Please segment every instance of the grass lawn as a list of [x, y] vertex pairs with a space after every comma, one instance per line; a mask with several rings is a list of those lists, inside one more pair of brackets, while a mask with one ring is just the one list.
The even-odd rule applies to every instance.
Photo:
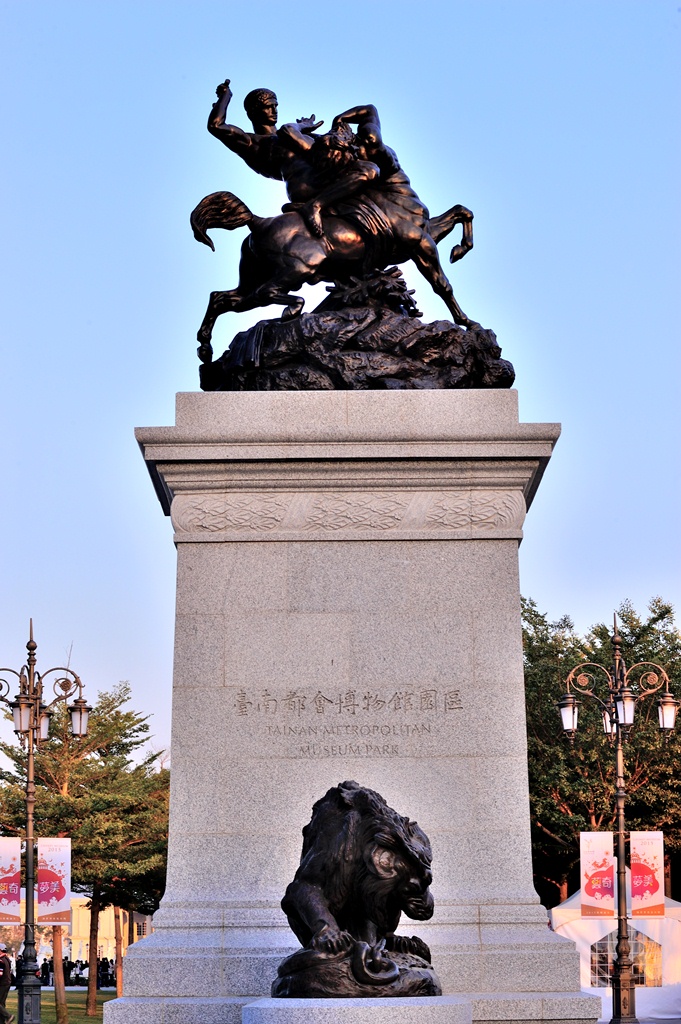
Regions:
[[[102, 1003], [115, 998], [115, 992], [98, 993], [97, 997], [98, 1017], [89, 1017], [85, 1016], [86, 988], [81, 991], [66, 991], [66, 997], [69, 1015], [69, 1024], [82, 1024], [95, 1022], [103, 1020]], [[50, 990], [41, 993], [41, 1024], [56, 1024], [56, 1016], [54, 996], [54, 992]], [[17, 992], [13, 988], [8, 995], [6, 1003], [7, 1009], [13, 1014], [17, 1015]]]

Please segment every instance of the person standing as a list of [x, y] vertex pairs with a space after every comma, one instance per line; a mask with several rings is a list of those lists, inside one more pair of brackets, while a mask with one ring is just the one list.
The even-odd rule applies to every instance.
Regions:
[[14, 1015], [7, 1010], [5, 1006], [7, 996], [11, 986], [12, 969], [10, 960], [7, 954], [7, 948], [4, 943], [0, 943], [0, 1020], [5, 1024], [11, 1024], [15, 1019]]

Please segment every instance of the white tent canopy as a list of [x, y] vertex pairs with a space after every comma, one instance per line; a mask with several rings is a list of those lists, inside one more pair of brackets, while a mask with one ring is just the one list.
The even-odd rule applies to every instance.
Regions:
[[[662, 954], [662, 985], [657, 987], [636, 986], [636, 1011], [639, 1018], [666, 1020], [681, 1020], [681, 903], [665, 897], [665, 917], [631, 918], [630, 883], [627, 883], [629, 926], [661, 946]], [[581, 917], [581, 891], [577, 891], [563, 903], [549, 911], [551, 926], [557, 933], [574, 941], [580, 953], [580, 975], [582, 990], [601, 995], [603, 1007], [601, 1019], [610, 1020], [612, 988], [591, 987], [592, 973], [592, 958], [591, 947], [617, 929], [617, 918]]]

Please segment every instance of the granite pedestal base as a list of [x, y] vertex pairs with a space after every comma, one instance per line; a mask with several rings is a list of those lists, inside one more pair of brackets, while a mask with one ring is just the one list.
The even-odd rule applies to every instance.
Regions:
[[[130, 948], [125, 962], [124, 998], [106, 1004], [106, 1024], [198, 1024], [235, 1024], [271, 1007], [248, 1005], [267, 996], [278, 962], [296, 947], [278, 903], [295, 870], [312, 804], [332, 785], [351, 778], [380, 792], [395, 810], [418, 820], [432, 842], [436, 915], [426, 924], [406, 921], [400, 931], [419, 934], [430, 946], [445, 995], [466, 995], [474, 1020], [593, 1020], [600, 1001], [579, 995], [579, 962], [574, 945], [550, 932], [532, 883], [517, 551], [525, 516], [560, 430], [553, 424], [519, 424], [514, 391], [375, 391], [179, 394], [176, 427], [144, 428], [137, 435], [163, 508], [173, 519], [178, 562], [168, 882], [153, 934]], [[291, 999], [270, 1012], [292, 1014]]]
[[135, 998], [127, 997], [105, 1004], [106, 1019], [114, 1024], [183, 1024], [200, 1021], [204, 1024], [470, 1024], [474, 1021], [485, 1022], [503, 1021], [507, 1024], [587, 1024], [596, 1020], [600, 1012], [600, 998], [571, 993], [495, 993], [415, 999], [318, 1000], [219, 998]]
[[462, 997], [454, 996], [395, 999], [293, 999], [264, 999], [256, 1001], [243, 1010], [243, 1024], [417, 1024], [471, 1024], [471, 1003]]

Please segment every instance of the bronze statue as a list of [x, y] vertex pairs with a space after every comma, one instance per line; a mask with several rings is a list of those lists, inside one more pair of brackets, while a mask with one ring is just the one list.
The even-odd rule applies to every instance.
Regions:
[[[219, 191], [204, 198], [190, 215], [195, 238], [215, 249], [207, 231], [216, 227], [232, 230], [246, 225], [251, 233], [242, 244], [237, 287], [212, 293], [198, 334], [203, 389], [368, 386], [329, 368], [321, 384], [316, 374], [307, 372], [317, 359], [309, 351], [288, 373], [268, 372], [281, 362], [275, 356], [269, 367], [260, 365], [262, 326], [246, 345], [238, 346], [243, 358], [239, 363], [233, 350], [213, 365], [212, 334], [216, 319], [225, 311], [239, 312], [276, 303], [285, 307], [280, 322], [300, 317], [305, 300], [297, 293], [304, 283], [329, 282], [335, 295], [357, 281], [373, 282], [373, 297], [381, 306], [377, 281], [392, 287], [395, 265], [412, 260], [448, 309], [459, 330], [457, 356], [460, 364], [473, 347], [479, 355], [474, 374], [448, 374], [420, 360], [414, 378], [402, 352], [390, 354], [393, 362], [401, 357], [403, 372], [374, 377], [374, 386], [462, 387], [479, 386], [508, 386], [513, 377], [511, 365], [489, 354], [497, 349], [495, 337], [464, 314], [442, 269], [436, 245], [461, 223], [462, 241], [451, 249], [450, 262], [458, 261], [473, 247], [472, 212], [459, 204], [434, 219], [411, 186], [393, 150], [383, 142], [378, 111], [374, 105], [355, 106], [334, 117], [330, 131], [316, 133], [323, 123], [312, 116], [277, 127], [278, 100], [270, 89], [253, 89], [243, 102], [254, 132], [225, 123], [232, 94], [229, 79], [219, 85], [207, 129], [258, 174], [285, 182], [289, 201], [275, 217], [259, 217], [231, 192]], [[337, 347], [343, 326], [307, 322], [329, 304], [322, 304], [305, 324], [333, 336]], [[241, 370], [263, 370], [254, 376]], [[287, 332], [277, 328], [283, 342]]]
[[313, 807], [311, 822], [302, 830], [304, 839], [300, 865], [282, 900], [282, 908], [303, 948], [282, 962], [271, 991], [274, 997], [335, 997], [440, 995], [440, 984], [430, 962], [430, 949], [420, 938], [395, 935], [402, 912], [416, 920], [430, 920], [435, 906], [430, 892], [432, 856], [428, 839], [416, 823], [396, 813], [379, 794], [348, 780], [329, 790]]

